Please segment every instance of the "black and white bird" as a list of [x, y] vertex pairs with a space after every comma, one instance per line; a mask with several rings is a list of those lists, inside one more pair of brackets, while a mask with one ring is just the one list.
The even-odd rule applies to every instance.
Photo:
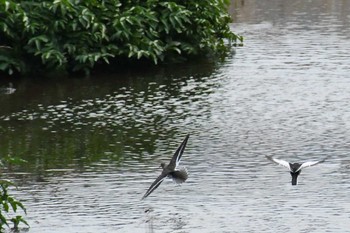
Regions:
[[142, 198], [142, 200], [151, 194], [163, 181], [166, 177], [173, 179], [177, 184], [180, 184], [186, 181], [188, 177], [188, 174], [186, 169], [177, 170], [177, 168], [180, 162], [183, 153], [187, 143], [189, 136], [188, 134], [186, 137], [174, 154], [168, 165], [164, 164], [166, 163], [161, 163], [161, 167], [164, 168], [162, 172], [158, 177], [151, 185]]
[[305, 162], [301, 164], [299, 163], [290, 163], [286, 161], [279, 159], [274, 158], [271, 156], [266, 156], [266, 158], [278, 164], [288, 168], [292, 177], [292, 185], [297, 185], [297, 179], [301, 171], [301, 169], [316, 165], [325, 161], [327, 158], [324, 159], [319, 161], [315, 161]]

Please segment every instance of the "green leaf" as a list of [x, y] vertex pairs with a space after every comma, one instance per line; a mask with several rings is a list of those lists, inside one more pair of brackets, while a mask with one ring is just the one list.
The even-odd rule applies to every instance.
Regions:
[[10, 2], [9, 1], [5, 1], [5, 11], [8, 11], [10, 7]]
[[19, 220], [19, 222], [21, 222], [28, 226], [30, 225], [28, 223], [25, 219], [24, 220], [22, 216], [17, 216], [15, 217], [20, 217]]
[[15, 185], [12, 181], [8, 180], [0, 180], [0, 185], [3, 185], [7, 187], [11, 186], [15, 186]]
[[6, 62], [0, 64], [0, 70], [5, 71], [8, 69], [10, 64], [8, 63], [4, 63]]
[[9, 212], [9, 206], [7, 202], [3, 202], [2, 204], [3, 208], [5, 211], [5, 212]]
[[0, 223], [1, 221], [0, 228], [0, 232], [1, 230], [1, 225], [5, 224], [5, 225], [9, 226], [7, 222], [7, 220], [1, 213], [0, 211]]

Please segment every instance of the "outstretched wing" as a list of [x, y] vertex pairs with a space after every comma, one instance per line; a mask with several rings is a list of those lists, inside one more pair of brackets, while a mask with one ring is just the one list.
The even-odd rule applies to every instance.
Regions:
[[266, 154], [266, 158], [269, 159], [269, 160], [274, 162], [287, 168], [291, 171], [290, 163], [286, 161], [274, 158], [271, 156], [267, 156]]
[[166, 177], [167, 175], [163, 173], [162, 173], [151, 185], [144, 195], [141, 200], [142, 200], [151, 194], [163, 181]]
[[322, 163], [328, 158], [326, 158], [320, 161], [315, 161], [305, 162], [298, 168], [296, 172], [299, 171], [304, 168], [316, 165], [317, 164]]
[[178, 166], [180, 161], [185, 148], [188, 140], [189, 138], [189, 133], [184, 140], [178, 148], [174, 154], [168, 166], [168, 168], [172, 170], [174, 169]]

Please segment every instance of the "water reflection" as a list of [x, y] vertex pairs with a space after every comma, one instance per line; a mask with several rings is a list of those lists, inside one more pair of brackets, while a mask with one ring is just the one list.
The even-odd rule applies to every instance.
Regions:
[[16, 90], [16, 88], [14, 88], [13, 83], [10, 82], [8, 85], [9, 86], [0, 86], [0, 95], [9, 95], [13, 94]]
[[[0, 154], [17, 155], [30, 161], [27, 165], [5, 169], [0, 176], [15, 178], [21, 188], [16, 192], [27, 205], [31, 232], [213, 232], [347, 232], [349, 228], [349, 156], [350, 88], [348, 76], [349, 64], [349, 8], [346, 1], [246, 1], [237, 4], [235, 29], [246, 37], [245, 45], [223, 63], [210, 63], [200, 62], [186, 66], [179, 65], [158, 70], [149, 70], [145, 73], [130, 72], [119, 78], [104, 77], [63, 81], [49, 81], [41, 83], [15, 83], [16, 93], [1, 97]], [[182, 162], [189, 172], [189, 181], [179, 187], [166, 180], [144, 203], [140, 199], [159, 171], [160, 160], [167, 160], [187, 132], [191, 134]], [[303, 171], [297, 187], [291, 186], [289, 173], [265, 160], [264, 155], [270, 155], [293, 161], [315, 160], [329, 156], [329, 160], [316, 168]]]
[[[155, 144], [160, 139], [179, 134], [179, 125], [188, 123], [185, 119], [189, 116], [206, 110], [197, 104], [211, 92], [211, 86], [215, 85], [214, 81], [206, 82], [210, 76], [182, 76], [181, 71], [178, 76], [170, 75], [158, 82], [158, 78], [145, 77], [131, 85], [120, 85], [111, 90], [109, 83], [103, 84], [101, 92], [106, 94], [91, 98], [81, 98], [82, 94], [60, 100], [61, 95], [55, 104], [49, 103], [28, 103], [29, 107], [19, 111], [10, 112], [2, 115], [0, 119], [3, 123], [2, 131], [5, 136], [3, 145], [1, 149], [3, 154], [22, 156], [30, 161], [36, 161], [33, 168], [27, 167], [33, 171], [43, 171], [47, 169], [73, 165], [80, 170], [86, 162], [97, 161], [107, 157], [112, 160], [137, 159], [149, 159], [145, 155], [154, 153]], [[83, 86], [79, 92], [87, 88]], [[125, 158], [118, 158], [126, 154]], [[204, 95], [196, 95], [200, 92]], [[69, 89], [66, 95], [70, 94]]]

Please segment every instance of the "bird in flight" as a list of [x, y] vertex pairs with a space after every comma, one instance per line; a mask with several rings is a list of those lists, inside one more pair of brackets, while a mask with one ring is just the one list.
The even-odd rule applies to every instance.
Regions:
[[301, 169], [316, 165], [317, 164], [324, 162], [327, 158], [324, 159], [319, 161], [315, 161], [305, 162], [301, 164], [299, 163], [290, 163], [286, 161], [279, 159], [274, 158], [271, 156], [266, 156], [266, 158], [278, 164], [288, 168], [292, 177], [292, 185], [297, 185], [297, 179], [301, 171]]
[[190, 135], [187, 135], [184, 140], [177, 149], [173, 156], [168, 165], [164, 164], [166, 163], [161, 163], [161, 167], [164, 168], [162, 172], [151, 185], [144, 195], [141, 200], [142, 200], [151, 194], [163, 181], [166, 177], [173, 179], [177, 184], [180, 184], [186, 181], [188, 177], [188, 173], [187, 173], [186, 169], [177, 170], [177, 168], [180, 162], [183, 153], [187, 143], [189, 136]]

